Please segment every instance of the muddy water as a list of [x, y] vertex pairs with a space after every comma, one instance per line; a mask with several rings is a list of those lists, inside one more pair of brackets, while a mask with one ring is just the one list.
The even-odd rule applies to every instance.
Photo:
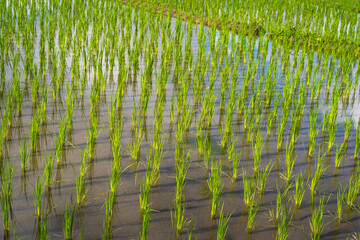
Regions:
[[[286, 186], [280, 176], [285, 166], [285, 147], [276, 152], [277, 130], [274, 126], [270, 137], [266, 136], [266, 120], [260, 126], [264, 143], [261, 159], [261, 167], [272, 161], [274, 166], [269, 176], [264, 196], [256, 198], [260, 206], [255, 222], [256, 226], [252, 234], [246, 233], [247, 210], [244, 206], [241, 166], [251, 174], [253, 163], [252, 146], [248, 141], [242, 118], [234, 114], [232, 130], [238, 137], [236, 152], [242, 152], [237, 181], [232, 183], [230, 176], [232, 166], [227, 161], [227, 154], [223, 153], [219, 145], [221, 138], [219, 127], [225, 122], [217, 101], [212, 127], [203, 130], [212, 140], [212, 158], [223, 162], [222, 182], [225, 187], [220, 202], [224, 204], [224, 213], [232, 213], [229, 223], [227, 239], [270, 239], [276, 236], [276, 225], [269, 212], [276, 209], [277, 183], [283, 190]], [[29, 169], [25, 172], [21, 170], [19, 154], [19, 141], [26, 137], [29, 131], [33, 109], [30, 96], [25, 96], [22, 116], [16, 115], [5, 146], [5, 158], [13, 162], [14, 172], [12, 203], [12, 215], [16, 225], [16, 236], [30, 239], [35, 237], [38, 223], [35, 217], [32, 193], [37, 177], [42, 176], [45, 147], [48, 152], [54, 152], [60, 117], [64, 114], [67, 105], [62, 103], [67, 92], [63, 90], [60, 97], [54, 99], [49, 95], [47, 113], [48, 121], [41, 129], [38, 148], [31, 156]], [[141, 146], [141, 157], [137, 163], [132, 160], [127, 147], [132, 142], [131, 117], [134, 98], [137, 105], [140, 97], [140, 82], [129, 82], [126, 87], [125, 95], [120, 115], [124, 117], [123, 137], [121, 142], [124, 151], [122, 162], [124, 168], [131, 165], [122, 175], [116, 196], [113, 221], [114, 239], [138, 239], [141, 228], [139, 209], [139, 199], [140, 185], [146, 174], [146, 154], [151, 144], [153, 120], [153, 110], [156, 103], [155, 91], [150, 97], [145, 136]], [[51, 238], [58, 239], [63, 237], [62, 226], [66, 203], [75, 200], [75, 177], [72, 165], [77, 172], [80, 165], [80, 153], [86, 145], [86, 126], [90, 121], [90, 96], [92, 76], [90, 73], [84, 97], [77, 96], [73, 120], [73, 127], [67, 138], [71, 144], [67, 143], [64, 152], [62, 164], [54, 167], [53, 176], [54, 181], [50, 188], [44, 191], [42, 213], [48, 212], [48, 228]], [[105, 219], [105, 210], [103, 206], [106, 199], [112, 158], [108, 129], [108, 111], [110, 96], [117, 88], [109, 82], [107, 91], [102, 94], [99, 107], [100, 114], [99, 127], [101, 131], [97, 140], [94, 162], [89, 166], [86, 182], [87, 193], [85, 205], [76, 210], [75, 225], [75, 238], [83, 229], [84, 239], [101, 239], [100, 226]], [[157, 184], [151, 189], [150, 200], [152, 212], [148, 239], [172, 239], [176, 238], [171, 222], [170, 207], [173, 207], [176, 185], [174, 163], [176, 120], [172, 126], [169, 122], [170, 98], [177, 89], [169, 80], [167, 88], [164, 118], [162, 126], [165, 156], [160, 165], [160, 178]], [[184, 134], [186, 146], [191, 152], [191, 164], [187, 174], [185, 190], [187, 228], [183, 231], [182, 238], [192, 226], [198, 239], [216, 239], [217, 229], [217, 221], [210, 218], [211, 200], [207, 184], [208, 174], [204, 167], [202, 156], [198, 156], [195, 143], [196, 129], [194, 116], [190, 130]], [[328, 168], [322, 177], [318, 186], [317, 203], [323, 194], [330, 197], [325, 209], [324, 216], [325, 226], [322, 237], [326, 239], [343, 239], [358, 231], [360, 222], [358, 213], [352, 209], [344, 213], [344, 220], [338, 225], [335, 220], [336, 208], [336, 187], [339, 182], [344, 186], [348, 186], [349, 176], [355, 171], [356, 165], [351, 157], [354, 151], [355, 135], [355, 125], [352, 126], [346, 159], [335, 174], [334, 170], [335, 148], [325, 157], [324, 165]], [[310, 103], [305, 109], [300, 135], [295, 147], [296, 161], [293, 174], [305, 171], [307, 176], [311, 174], [315, 167], [316, 153], [312, 159], [306, 158], [309, 133], [309, 113]], [[295, 210], [289, 231], [289, 239], [310, 238], [310, 192], [308, 188], [301, 208]], [[341, 121], [345, 116], [358, 115], [358, 97], [353, 104], [339, 111], [339, 123], [335, 144], [341, 144], [344, 136]], [[281, 91], [285, 80], [280, 61], [278, 74], [277, 91]], [[239, 90], [246, 73], [247, 65], [239, 64]], [[197, 55], [198, 42], [197, 34], [193, 34], [192, 45], [193, 56]], [[288, 192], [288, 208], [295, 209], [291, 197], [295, 189], [293, 185]], [[326, 144], [327, 140], [320, 131], [317, 140], [317, 145]], [[318, 104], [325, 107], [325, 92], [321, 92]], [[284, 142], [290, 134], [290, 119], [284, 134]], [[11, 68], [7, 67], [7, 81], [11, 83]], [[324, 110], [319, 113], [318, 124], [322, 123]], [[220, 78], [215, 84], [217, 93], [220, 87]], [[265, 60], [266, 72], [269, 62], [269, 56]], [[118, 66], [114, 67], [114, 76], [117, 76]], [[5, 107], [5, 97], [0, 109]], [[156, 83], [154, 78], [153, 85], [154, 91]], [[255, 83], [260, 81], [257, 75]], [[70, 79], [68, 74], [65, 79]]]

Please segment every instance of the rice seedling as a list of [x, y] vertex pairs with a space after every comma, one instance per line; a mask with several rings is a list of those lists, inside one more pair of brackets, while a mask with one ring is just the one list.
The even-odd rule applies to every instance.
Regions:
[[11, 198], [13, 190], [12, 184], [13, 176], [13, 168], [12, 164], [8, 161], [7, 161], [2, 173], [1, 176], [2, 185], [1, 190], [0, 200], [2, 212], [3, 226], [5, 232], [9, 232], [10, 230], [10, 220]]
[[260, 131], [258, 129], [256, 136], [255, 145], [254, 143], [252, 147], [253, 151], [253, 155], [254, 159], [253, 164], [253, 174], [256, 175], [260, 166], [261, 162], [261, 155], [263, 147], [263, 145], [262, 140], [260, 135]]
[[37, 143], [40, 130], [40, 116], [36, 113], [38, 112], [34, 112], [32, 119], [32, 122], [30, 127], [29, 125], [30, 131], [30, 140], [31, 150], [34, 151], [36, 150]]
[[54, 155], [51, 153], [47, 154], [46, 149], [45, 150], [45, 159], [44, 163], [45, 167], [44, 166], [44, 171], [43, 175], [44, 181], [45, 186], [50, 187], [52, 180], [53, 169], [54, 163], [55, 162]]
[[210, 165], [210, 161], [212, 149], [211, 142], [209, 138], [208, 137], [204, 137], [203, 141], [204, 155], [204, 165], [207, 170], [208, 170]]
[[41, 216], [42, 199], [42, 195], [44, 188], [44, 184], [43, 180], [38, 177], [36, 183], [35, 187], [33, 191], [34, 206], [35, 210], [35, 216], [38, 218], [42, 217]]
[[232, 158], [232, 181], [234, 181], [235, 183], [238, 173], [238, 167], [239, 163], [242, 153], [243, 152], [238, 152], [240, 153], [232, 153], [233, 157]]
[[97, 139], [102, 129], [98, 130], [98, 125], [97, 127], [98, 121], [98, 117], [94, 117], [90, 122], [90, 127], [87, 127], [86, 136], [87, 134], [87, 148], [89, 161], [92, 161], [94, 157], [95, 147]]
[[340, 222], [341, 220], [342, 215], [343, 211], [343, 207], [345, 199], [346, 187], [342, 187], [340, 183], [337, 187], [337, 218], [337, 222]]
[[259, 194], [262, 195], [264, 194], [265, 189], [267, 180], [270, 173], [274, 165], [271, 161], [269, 161], [265, 168], [261, 171], [258, 174], [256, 180], [257, 178], [257, 189]]
[[57, 139], [55, 143], [56, 147], [55, 153], [57, 160], [57, 164], [59, 165], [61, 161], [62, 155], [62, 151], [66, 141], [66, 135], [68, 123], [66, 117], [61, 117], [61, 119], [59, 125], [59, 130]]
[[285, 108], [283, 110], [283, 114], [281, 118], [281, 120], [278, 126], [278, 135], [277, 146], [277, 150], [279, 151], [282, 145], [282, 139], [288, 119], [288, 112], [289, 107], [288, 104], [290, 103], [285, 103]]
[[144, 211], [143, 211], [141, 220], [142, 224], [142, 228], [140, 234], [140, 239], [142, 240], [146, 240], [148, 239], [149, 225], [151, 219], [151, 215], [152, 213], [148, 206]]
[[138, 160], [140, 154], [140, 150], [142, 139], [143, 141], [144, 136], [142, 132], [142, 117], [139, 116], [138, 121], [138, 125], [135, 129], [134, 137], [131, 144], [129, 144], [130, 156], [131, 156], [133, 160]]
[[344, 146], [343, 144], [339, 147], [337, 144], [337, 148], [335, 158], [335, 167], [336, 169], [339, 168], [340, 165], [344, 157], [344, 153], [345, 149], [344, 150]]
[[306, 183], [304, 183], [304, 173], [302, 172], [300, 172], [297, 176], [295, 180], [295, 189], [294, 196], [295, 206], [296, 208], [300, 208], [302, 202], [306, 191], [308, 186], [308, 184], [310, 177], [307, 178]]
[[176, 230], [176, 235], [179, 237], [183, 228], [188, 222], [185, 218], [185, 212], [186, 208], [184, 202], [183, 204], [181, 199], [179, 200], [176, 199], [174, 202], [174, 209], [171, 209], [170, 207], [171, 221], [173, 226]]
[[259, 205], [253, 202], [248, 206], [248, 220], [246, 229], [248, 233], [251, 233], [255, 227], [255, 219], [257, 211], [258, 211]]
[[328, 142], [328, 151], [330, 152], [335, 141], [336, 132], [337, 126], [336, 128], [336, 124], [332, 124], [334, 125], [330, 125], [328, 135], [329, 135]]
[[274, 100], [273, 108], [268, 118], [267, 125], [267, 136], [269, 136], [271, 131], [272, 126], [275, 120], [275, 123], [277, 118], [278, 113], [278, 109], [280, 104], [281, 97], [280, 93]]
[[319, 156], [316, 162], [316, 169], [314, 173], [313, 174], [312, 179], [311, 177], [309, 188], [311, 192], [311, 196], [313, 200], [314, 199], [317, 189], [320, 179], [324, 172], [325, 172], [326, 168], [324, 168], [323, 157], [319, 151]]
[[281, 214], [281, 212], [283, 208], [284, 201], [288, 191], [291, 187], [293, 185], [286, 186], [288, 187], [284, 189], [282, 193], [279, 185], [277, 185], [277, 189], [276, 206], [276, 210], [270, 210], [269, 212], [271, 219], [273, 219], [276, 223], [279, 219]]
[[360, 181], [359, 183], [360, 175], [360, 169], [359, 164], [356, 169], [356, 173], [350, 177], [349, 182], [348, 188], [345, 195], [346, 195], [346, 204], [348, 208], [352, 208], [356, 206], [357, 202], [357, 200], [360, 188]]
[[252, 181], [252, 177], [247, 177], [246, 172], [246, 170], [242, 169], [243, 177], [243, 181], [244, 191], [243, 189], [244, 197], [244, 203], [246, 207], [249, 207], [252, 202], [254, 201], [255, 195], [255, 191], [253, 191]]
[[114, 165], [114, 169], [120, 169], [121, 167], [121, 157], [122, 153], [121, 152], [122, 148], [121, 143], [123, 127], [124, 118], [121, 118], [116, 124], [114, 128], [114, 131], [112, 135], [112, 138], [110, 138], [111, 142], [111, 146], [113, 155]]
[[75, 206], [73, 206], [72, 200], [72, 196], [71, 194], [70, 203], [66, 205], [65, 211], [63, 219], [63, 229], [64, 237], [66, 240], [70, 240], [73, 239], [73, 228], [75, 213]]
[[85, 178], [87, 170], [86, 161], [88, 155], [86, 147], [81, 154], [81, 160], [78, 177], [74, 169], [73, 168], [76, 181], [75, 180], [76, 186], [76, 197], [78, 209], [81, 206], [84, 201], [88, 190], [86, 190], [85, 182]]
[[355, 146], [354, 155], [354, 159], [358, 159], [360, 147], [360, 121], [359, 119], [356, 133]]
[[213, 220], [216, 216], [217, 211], [218, 207], [218, 200], [222, 192], [224, 187], [221, 181], [222, 164], [218, 160], [218, 162], [213, 161], [211, 165], [210, 174], [209, 179], [207, 180], [210, 192], [211, 192], [212, 200], [211, 217]]
[[113, 205], [114, 197], [113, 193], [110, 192], [112, 191], [108, 191], [108, 194], [107, 199], [104, 204], [103, 207], [105, 206], [106, 216], [105, 222], [101, 227], [100, 225], [101, 229], [102, 238], [105, 239], [111, 239], [112, 237], [113, 232], [112, 231], [112, 227], [113, 209]]
[[283, 240], [288, 239], [289, 235], [288, 230], [292, 219], [292, 215], [291, 208], [287, 209], [286, 204], [284, 204], [281, 208], [279, 218], [277, 221], [277, 226], [276, 239]]
[[6, 122], [6, 118], [1, 112], [0, 120], [1, 124], [0, 129], [0, 157], [4, 156], [3, 155], [3, 148], [4, 142], [6, 139], [7, 134], [8, 130], [8, 128]]
[[326, 205], [330, 197], [330, 195], [326, 201], [325, 196], [324, 194], [323, 196], [319, 202], [318, 207], [314, 206], [311, 210], [311, 215], [310, 224], [311, 232], [312, 230], [311, 237], [313, 239], [320, 239], [324, 228], [324, 222], [323, 217], [325, 205]]
[[[23, 171], [26, 171], [27, 166], [28, 168], [30, 153], [28, 151], [27, 147], [27, 143], [26, 138], [28, 137], [25, 137], [19, 145], [19, 153], [21, 161], [21, 167]], [[0, 138], [1, 140], [1, 136]]]
[[285, 181], [288, 184], [292, 177], [292, 174], [296, 158], [296, 156], [294, 156], [294, 144], [292, 144], [290, 140], [289, 140], [287, 144], [286, 151], [286, 159], [285, 164], [284, 173], [281, 174], [281, 176]]
[[74, 86], [69, 86], [69, 83], [67, 86], [67, 95], [65, 98], [67, 107], [66, 110], [66, 117], [67, 125], [70, 132], [72, 126], [73, 120], [74, 107], [75, 97], [75, 93]]
[[[350, 118], [346, 119], [346, 121], [344, 123], [344, 130], [345, 128], [344, 135], [344, 140], [343, 145], [346, 146], [348, 145], [349, 136], [351, 131], [352, 125], [353, 124], [352, 115]], [[346, 150], [346, 147], [345, 148]]]
[[224, 240], [228, 229], [228, 225], [229, 219], [230, 219], [232, 214], [227, 214], [229, 215], [224, 216], [223, 211], [223, 206], [225, 205], [222, 205], [220, 212], [219, 220], [218, 221], [218, 225], [217, 240]]
[[38, 232], [39, 232], [39, 239], [43, 240], [47, 240], [50, 239], [50, 235], [48, 234], [47, 225], [47, 214], [45, 214], [45, 217], [41, 218], [39, 224], [40, 228]]
[[139, 197], [140, 201], [140, 209], [141, 215], [145, 213], [147, 211], [149, 202], [149, 196], [151, 187], [151, 183], [147, 182], [142, 182], [141, 186], [140, 187], [140, 193]]
[[317, 118], [319, 110], [319, 109], [315, 112], [313, 111], [310, 115], [310, 125], [309, 142], [309, 149], [308, 156], [311, 158], [315, 150], [316, 140], [318, 133], [319, 133], [319, 129], [316, 128], [317, 122]]

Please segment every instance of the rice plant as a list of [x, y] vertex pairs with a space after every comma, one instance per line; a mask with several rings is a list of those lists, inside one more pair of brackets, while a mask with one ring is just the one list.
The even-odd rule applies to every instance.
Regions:
[[285, 203], [281, 208], [279, 218], [277, 221], [277, 226], [276, 239], [281, 240], [283, 240], [288, 239], [289, 235], [289, 227], [292, 220], [292, 215], [291, 208], [288, 209]]
[[294, 196], [295, 206], [296, 208], [300, 208], [302, 202], [306, 191], [308, 186], [308, 184], [310, 177], [307, 178], [306, 182], [304, 182], [304, 174], [305, 173], [301, 172], [296, 176], [295, 183], [295, 189]]
[[44, 184], [48, 187], [50, 187], [52, 181], [52, 177], [54, 164], [55, 161], [54, 156], [52, 153], [47, 154], [46, 149], [45, 150], [45, 157], [44, 166], [45, 164], [43, 176], [44, 178]]
[[342, 187], [340, 183], [337, 187], [337, 215], [336, 213], [337, 218], [337, 222], [340, 222], [341, 220], [342, 215], [343, 211], [343, 207], [345, 199], [346, 187]]
[[322, 157], [320, 152], [316, 164], [316, 169], [314, 173], [313, 174], [312, 179], [311, 177], [309, 188], [311, 192], [312, 199], [314, 199], [317, 189], [321, 176], [322, 176], [326, 169], [323, 165], [324, 165], [323, 160], [323, 155]]
[[259, 173], [257, 176], [257, 185], [258, 193], [261, 195], [263, 195], [265, 190], [267, 180], [270, 173], [274, 165], [271, 161], [269, 161], [265, 168], [261, 171]]
[[221, 182], [222, 166], [221, 162], [217, 161], [217, 162], [214, 160], [211, 165], [211, 169], [209, 179], [207, 180], [210, 192], [211, 192], [212, 200], [211, 217], [213, 220], [216, 216], [218, 207], [218, 200], [224, 188], [222, 183]]
[[311, 234], [311, 238], [317, 240], [315, 239], [320, 239], [324, 228], [324, 221], [323, 217], [325, 205], [326, 205], [330, 197], [330, 195], [326, 201], [325, 196], [324, 194], [323, 196], [319, 202], [318, 207], [314, 206], [311, 210], [311, 212], [310, 227], [312, 232]]
[[2, 173], [1, 176], [2, 185], [1, 190], [0, 200], [2, 212], [3, 225], [5, 233], [10, 231], [10, 226], [11, 202], [11, 198], [13, 190], [12, 184], [13, 176], [13, 167], [11, 163], [7, 161]]
[[147, 240], [148, 238], [149, 226], [151, 218], [152, 213], [148, 206], [143, 212], [141, 219], [141, 224], [142, 226], [140, 234], [140, 239], [143, 240]]
[[360, 189], [360, 181], [359, 183], [360, 175], [360, 166], [358, 165], [356, 169], [356, 173], [349, 178], [349, 183], [348, 188], [345, 195], [346, 197], [345, 196], [346, 201], [345, 201], [348, 208], [352, 208], [356, 206], [358, 202], [358, 196]]
[[354, 155], [354, 159], [358, 159], [360, 147], [360, 121], [359, 119], [356, 133], [355, 146]]
[[232, 214], [227, 214], [229, 215], [224, 216], [223, 209], [224, 204], [223, 204], [220, 211], [220, 217], [219, 215], [218, 225], [217, 240], [224, 240], [228, 229], [228, 225], [229, 219], [230, 219]]
[[258, 204], [252, 202], [248, 207], [248, 220], [246, 229], [248, 233], [251, 233], [255, 227], [255, 219], [259, 206]]
[[253, 163], [253, 174], [256, 175], [260, 166], [261, 162], [261, 155], [263, 147], [263, 145], [262, 140], [260, 135], [260, 131], [257, 131], [255, 143], [252, 148], [253, 150], [253, 154], [254, 158]]
[[76, 188], [76, 199], [78, 208], [81, 206], [84, 201], [88, 190], [86, 190], [85, 181], [85, 177], [87, 172], [88, 166], [86, 166], [86, 160], [88, 155], [87, 150], [87, 148], [85, 148], [81, 154], [81, 161], [78, 176], [76, 173], [74, 168], [73, 171], [74, 169]]
[[44, 189], [44, 185], [43, 180], [38, 177], [36, 183], [35, 187], [33, 191], [33, 196], [35, 212], [35, 216], [38, 218], [42, 217], [41, 216], [42, 198], [42, 194]]
[[244, 199], [244, 203], [246, 207], [249, 207], [252, 203], [254, 201], [255, 195], [255, 191], [253, 191], [254, 188], [252, 184], [252, 177], [247, 177], [246, 170], [242, 169], [243, 179], [243, 183], [244, 191], [243, 189]]
[[287, 142], [286, 153], [286, 159], [285, 164], [284, 173], [281, 174], [281, 176], [285, 181], [287, 184], [291, 180], [292, 176], [293, 169], [295, 164], [296, 156], [294, 156], [294, 144], [292, 144], [290, 140]]
[[74, 224], [75, 210], [75, 205], [74, 207], [72, 201], [72, 197], [71, 195], [70, 202], [71, 203], [66, 204], [65, 213], [64, 212], [63, 223], [63, 229], [64, 237], [66, 240], [70, 240], [73, 239], [74, 230], [73, 228]]
[[313, 111], [310, 115], [310, 125], [309, 142], [309, 149], [308, 156], [311, 157], [312, 157], [315, 150], [316, 140], [317, 136], [319, 132], [319, 129], [316, 128], [317, 120], [317, 118], [319, 110], [315, 112]]
[[27, 167], [28, 167], [30, 154], [28, 151], [27, 146], [26, 136], [19, 144], [19, 153], [21, 161], [21, 169], [22, 167], [23, 171], [26, 171]]

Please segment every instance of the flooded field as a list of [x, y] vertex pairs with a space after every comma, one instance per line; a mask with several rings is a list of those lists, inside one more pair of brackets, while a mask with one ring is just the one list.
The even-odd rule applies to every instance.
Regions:
[[203, 22], [184, 21], [185, 5], [176, 13], [160, 8], [142, 7], [115, 1], [24, 1], [0, 0], [0, 93], [1, 127], [0, 131], [1, 183], [0, 200], [3, 223], [0, 227], [5, 239], [270, 239], [358, 239], [359, 213], [360, 167], [358, 161], [360, 146], [359, 62], [354, 52], [336, 50], [334, 46], [320, 49], [309, 40], [293, 41], [258, 30], [243, 32]]

